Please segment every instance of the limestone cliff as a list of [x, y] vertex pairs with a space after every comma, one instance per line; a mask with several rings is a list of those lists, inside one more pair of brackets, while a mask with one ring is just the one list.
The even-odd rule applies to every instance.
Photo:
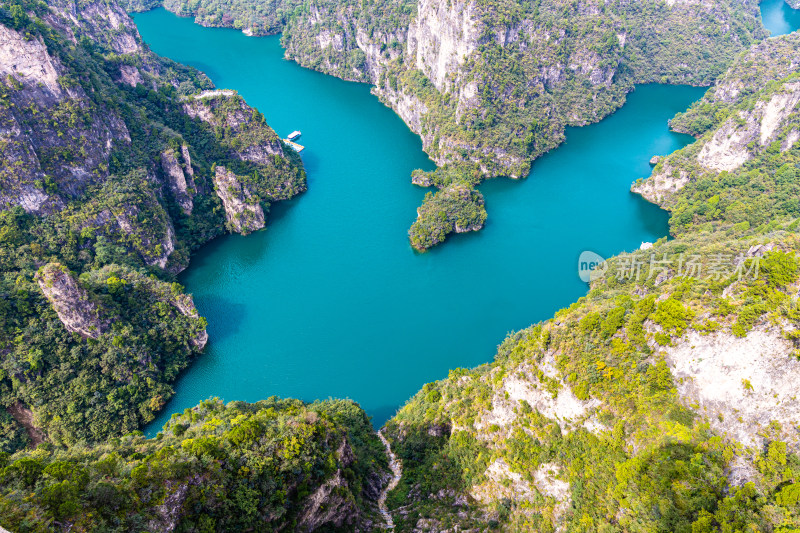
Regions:
[[57, 263], [48, 263], [37, 272], [36, 279], [41, 290], [56, 312], [61, 322], [68, 331], [79, 334], [84, 337], [97, 338], [109, 329], [110, 317], [104, 315], [100, 307], [89, 298], [87, 291], [80, 286], [77, 281], [65, 267]]
[[269, 164], [272, 160], [272, 156], [284, 156], [282, 143], [273, 130], [266, 125], [263, 115], [246, 104], [243, 99], [231, 91], [208, 91], [187, 99], [184, 104], [184, 110], [189, 116], [198, 118], [210, 124], [220, 133], [224, 132], [240, 141], [232, 150], [236, 157], [244, 161], [261, 164]]
[[92, 101], [58, 58], [52, 55], [41, 37], [26, 37], [13, 29], [0, 25], [0, 76], [3, 80], [0, 110], [0, 147], [5, 164], [0, 172], [0, 209], [19, 205], [29, 212], [49, 212], [63, 205], [65, 197], [78, 195], [88, 186], [107, 175], [108, 160], [114, 143], [129, 141], [126, 125], [115, 112]]
[[755, 167], [776, 152], [785, 153], [791, 150], [800, 138], [800, 84], [794, 79], [800, 60], [798, 49], [800, 38], [795, 33], [766, 40], [754, 46], [735, 61], [731, 67], [715, 84], [704, 97], [684, 114], [679, 114], [671, 123], [675, 130], [696, 135], [697, 141], [684, 149], [659, 160], [651, 177], [634, 185], [633, 190], [652, 202], [671, 208], [675, 203], [678, 191], [721, 173], [743, 173]]
[[[287, 151], [261, 115], [236, 96], [201, 104], [214, 119], [210, 123], [183, 107], [190, 97], [214, 88], [209, 79], [198, 71], [159, 57], [145, 47], [130, 17], [115, 2], [54, 0], [45, 4], [11, 4], [0, 9], [0, 149], [4, 162], [0, 174], [0, 293], [6, 306], [0, 325], [0, 339], [16, 339], [2, 350], [0, 361], [0, 405], [31, 405], [43, 434], [56, 446], [102, 440], [134, 431], [151, 421], [174, 393], [173, 382], [208, 341], [205, 322], [173, 276], [188, 265], [192, 251], [231, 228], [245, 232], [264, 226], [263, 204], [287, 199], [306, 189], [301, 158]], [[12, 451], [25, 443], [22, 427], [0, 408], [0, 448]], [[231, 172], [222, 178], [227, 207], [215, 192], [215, 167]], [[236, 194], [228, 196], [228, 186], [238, 187]]]
[[161, 164], [162, 170], [168, 179], [169, 187], [175, 199], [186, 215], [191, 214], [193, 207], [192, 197], [195, 191], [195, 187], [192, 179], [193, 173], [187, 145], [183, 145], [181, 149], [181, 156], [184, 162], [183, 167], [178, 161], [177, 156], [174, 150], [169, 150], [161, 154]]
[[190, 340], [191, 345], [198, 350], [203, 350], [207, 344], [208, 338], [208, 334], [205, 327], [205, 322], [201, 320], [198, 312], [195, 306], [193, 298], [187, 294], [177, 294], [170, 298], [170, 303], [176, 307], [185, 317], [197, 320], [198, 326], [195, 334]]
[[244, 234], [263, 228], [265, 224], [264, 212], [258, 201], [249, 190], [234, 173], [221, 166], [217, 166], [214, 178], [215, 191], [222, 201], [225, 211], [228, 229], [233, 232]]

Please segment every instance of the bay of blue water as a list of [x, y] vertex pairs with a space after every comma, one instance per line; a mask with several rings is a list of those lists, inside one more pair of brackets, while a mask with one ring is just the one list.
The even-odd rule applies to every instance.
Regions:
[[760, 4], [761, 13], [763, 24], [770, 32], [772, 36], [787, 34], [800, 29], [800, 10], [793, 9], [783, 0], [763, 0]]
[[449, 369], [490, 362], [506, 333], [545, 319], [587, 292], [577, 275], [577, 258], [584, 249], [607, 255], [637, 248], [642, 241], [653, 241], [667, 234], [667, 214], [629, 192], [630, 183], [651, 173], [648, 161], [653, 154], [667, 154], [687, 144], [692, 138], [669, 132], [666, 121], [704, 94], [702, 88], [651, 85], [638, 87], [621, 110], [598, 124], [568, 131], [566, 144], [535, 162], [530, 178], [520, 181], [497, 179], [482, 185], [490, 218], [484, 231], [457, 236], [427, 254], [417, 254], [408, 246], [407, 233], [425, 192], [409, 183], [414, 168], [433, 169], [418, 139], [394, 113], [369, 94], [369, 87], [316, 73], [284, 60], [278, 37], [250, 38], [235, 30], [204, 28], [159, 9], [134, 17], [139, 30], [155, 52], [205, 71], [219, 87], [236, 89], [282, 135], [301, 129], [309, 191], [297, 198], [274, 206], [266, 230], [246, 237], [230, 236], [213, 241], [198, 253], [180, 278], [209, 322], [209, 346], [177, 383], [175, 396], [148, 430], [154, 434], [170, 415], [213, 395], [230, 400], [256, 401], [274, 395], [305, 399], [337, 397], [356, 399], [380, 425], [426, 382], [446, 377]]

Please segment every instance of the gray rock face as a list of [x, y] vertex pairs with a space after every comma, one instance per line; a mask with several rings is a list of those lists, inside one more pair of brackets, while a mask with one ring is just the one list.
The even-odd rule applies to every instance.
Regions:
[[82, 288], [78, 284], [66, 268], [57, 263], [50, 263], [41, 268], [35, 277], [42, 291], [56, 312], [60, 320], [68, 331], [79, 334], [84, 337], [97, 338], [108, 330], [109, 322], [108, 317], [103, 317], [100, 308], [93, 302], [89, 300], [88, 293]]
[[451, 75], [459, 70], [477, 48], [479, 35], [478, 14], [474, 1], [455, 0], [448, 2], [441, 2], [437, 0], [419, 0], [418, 5], [418, 13], [408, 29], [407, 53], [414, 61], [417, 68], [426, 74], [439, 91], [446, 91], [452, 86]]
[[108, 161], [114, 142], [129, 142], [126, 125], [115, 113], [100, 108], [87, 97], [82, 88], [69, 77], [69, 73], [59, 60], [50, 55], [44, 43], [38, 38], [28, 39], [17, 31], [0, 25], [0, 75], [7, 105], [0, 106], [0, 150], [4, 163], [0, 171], [0, 209], [19, 205], [29, 212], [51, 212], [64, 206], [62, 197], [78, 195], [85, 187], [106, 177]]
[[698, 160], [705, 169], [720, 171], [733, 171], [753, 157], [754, 147], [763, 148], [773, 141], [787, 121], [796, 111], [796, 107], [800, 101], [800, 83], [795, 82], [786, 84], [767, 101], [761, 100], [756, 103], [752, 110], [748, 112], [740, 111], [737, 116], [730, 119], [717, 130], [714, 135], [703, 147], [698, 156]]
[[348, 484], [340, 468], [328, 481], [317, 489], [308, 499], [305, 508], [298, 521], [297, 531], [306, 532], [316, 531], [324, 525], [331, 525], [337, 528], [355, 524], [360, 514], [359, 510], [352, 498], [348, 497], [349, 493]]
[[[242, 134], [253, 131], [253, 122], [259, 120], [260, 115], [233, 91], [209, 91], [184, 102], [184, 111], [191, 117], [200, 119], [238, 139], [244, 141], [246, 137], [237, 137]], [[250, 142], [239, 142], [233, 154], [241, 160], [259, 164], [266, 164], [273, 155], [284, 156], [283, 148], [279, 138], [271, 129], [265, 126], [260, 129], [261, 136], [252, 136]]]
[[[101, 44], [109, 48], [118, 54], [134, 54], [143, 51], [142, 40], [135, 25], [124, 9], [114, 2], [65, 0], [51, 0], [47, 3], [51, 13], [45, 17], [48, 23], [57, 28], [64, 33], [71, 36], [73, 41], [82, 36], [88, 37], [93, 41]], [[80, 34], [76, 33], [75, 28], [79, 28]]]
[[177, 159], [176, 154], [173, 150], [169, 150], [161, 154], [161, 167], [168, 181], [170, 190], [178, 204], [186, 214], [191, 214], [193, 206], [194, 183], [192, 179], [193, 172], [191, 168], [191, 163], [189, 157], [188, 148], [184, 145], [181, 152], [181, 156], [184, 160], [185, 167], [190, 172], [186, 172]]
[[[170, 302], [185, 316], [198, 319], [199, 315], [191, 296], [187, 294], [179, 294]], [[207, 343], [208, 339], [207, 329], [202, 327], [190, 341], [191, 345], [199, 350], [203, 349]]]
[[227, 226], [230, 231], [242, 234], [246, 234], [256, 230], [261, 229], [265, 226], [265, 218], [263, 210], [260, 204], [241, 182], [235, 174], [224, 167], [218, 166], [215, 171], [214, 182], [216, 193], [222, 201], [226, 214]]
[[795, 418], [800, 405], [796, 392], [800, 384], [800, 362], [791, 355], [794, 348], [791, 342], [785, 338], [781, 330], [767, 324], [757, 326], [742, 339], [724, 331], [703, 336], [693, 331], [672, 346], [664, 348], [665, 359], [676, 379], [678, 393], [688, 405], [697, 405], [700, 412], [706, 413], [712, 429], [750, 447], [764, 446], [766, 432], [772, 421], [780, 422], [780, 437], [792, 448], [797, 449], [800, 444], [800, 439], [795, 429]]

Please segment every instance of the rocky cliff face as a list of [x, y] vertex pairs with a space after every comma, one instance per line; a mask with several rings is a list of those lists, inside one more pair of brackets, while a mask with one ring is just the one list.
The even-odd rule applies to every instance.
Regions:
[[[45, 4], [14, 6], [15, 16], [0, 16], [0, 149], [4, 162], [0, 174], [0, 278], [0, 295], [15, 311], [1, 312], [0, 339], [16, 338], [13, 349], [4, 350], [0, 359], [1, 405], [29, 404], [49, 441], [57, 445], [101, 440], [134, 431], [153, 419], [173, 393], [171, 384], [207, 342], [205, 323], [181, 287], [168, 281], [188, 264], [191, 251], [226, 231], [225, 207], [233, 230], [247, 232], [265, 225], [262, 204], [289, 198], [306, 189], [301, 158], [288, 152], [260, 114], [231, 91], [195, 100], [192, 96], [214, 87], [203, 74], [152, 54], [143, 44], [130, 17], [114, 2], [54, 0]], [[0, 447], [21, 445], [20, 428], [4, 411], [0, 412]], [[215, 181], [222, 184], [222, 200], [214, 191]], [[216, 179], [215, 168], [228, 172]], [[40, 311], [50, 305], [56, 313]]]
[[0, 207], [22, 206], [27, 212], [46, 212], [61, 208], [64, 198], [80, 194], [86, 187], [107, 175], [108, 161], [113, 143], [129, 141], [127, 127], [114, 112], [93, 102], [59, 59], [51, 55], [41, 37], [26, 37], [11, 28], [0, 26], [0, 74], [4, 82], [2, 98], [4, 105], [0, 106], [0, 130], [3, 158], [7, 163], [0, 172]]
[[192, 198], [195, 191], [195, 186], [192, 179], [193, 173], [192, 167], [187, 145], [183, 145], [180, 152], [183, 160], [183, 166], [178, 162], [177, 155], [174, 150], [169, 150], [161, 154], [161, 167], [168, 180], [169, 187], [176, 201], [187, 216], [192, 213], [193, 205]]
[[[416, 0], [368, 3], [320, 1], [301, 9], [293, 0], [276, 2], [274, 13], [287, 13], [282, 39], [288, 57], [307, 67], [347, 79], [373, 83], [373, 93], [394, 110], [422, 140], [424, 149], [438, 165], [461, 165], [468, 172], [478, 167], [483, 177], [507, 176], [518, 179], [527, 175], [532, 161], [563, 142], [565, 127], [594, 123], [616, 110], [636, 83], [710, 84], [744, 47], [767, 35], [760, 23], [757, 1], [697, 0], [612, 4], [598, 0], [576, 3], [562, 0], [528, 3]], [[210, 1], [169, 0], [165, 7], [178, 13], [202, 15], [201, 23], [250, 29], [254, 34], [274, 31], [275, 17], [256, 11], [250, 3], [234, 0], [227, 14]]]
[[84, 337], [97, 338], [108, 330], [110, 321], [108, 316], [104, 316], [99, 306], [89, 299], [87, 291], [80, 287], [77, 281], [65, 267], [57, 263], [49, 263], [40, 269], [37, 274], [36, 279], [41, 290], [56, 312], [61, 322], [68, 331], [79, 334]]
[[800, 85], [794, 78], [800, 59], [797, 49], [800, 38], [793, 34], [770, 39], [754, 46], [739, 58], [698, 103], [684, 114], [680, 114], [671, 122], [674, 129], [697, 136], [697, 142], [682, 150], [661, 159], [655, 168], [651, 177], [634, 185], [633, 190], [652, 202], [669, 207], [674, 205], [678, 191], [687, 186], [723, 172], [744, 172], [775, 152], [788, 153], [800, 138]]
[[215, 191], [222, 201], [229, 230], [237, 233], [246, 234], [263, 228], [265, 224], [264, 212], [258, 201], [245, 185], [241, 183], [240, 178], [224, 167], [218, 166], [214, 177]]
[[[196, 308], [192, 296], [185, 294], [179, 294], [174, 296], [170, 301], [185, 317], [192, 319], [201, 319]], [[190, 340], [191, 345], [198, 350], [203, 350], [208, 340], [208, 334], [204, 325], [202, 327], [198, 327], [195, 335]], [[202, 319], [197, 321], [202, 323]]]
[[417, 9], [417, 15], [409, 27], [407, 35], [407, 55], [414, 60], [415, 67], [426, 75], [440, 92], [448, 92], [453, 84], [453, 78], [457, 75], [468, 59], [477, 49], [479, 36], [478, 9], [474, 1], [459, 1], [444, 3], [433, 0], [420, 0]]
[[187, 115], [201, 120], [211, 125], [216, 130], [240, 141], [232, 150], [234, 155], [240, 160], [263, 165], [271, 164], [274, 156], [284, 156], [283, 145], [273, 130], [267, 126], [262, 115], [246, 104], [242, 98], [230, 91], [208, 91], [188, 99], [184, 104], [184, 109]]

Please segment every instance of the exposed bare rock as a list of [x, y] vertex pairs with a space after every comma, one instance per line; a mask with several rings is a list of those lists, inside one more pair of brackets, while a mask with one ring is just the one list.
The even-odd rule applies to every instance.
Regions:
[[738, 454], [727, 466], [725, 473], [730, 487], [740, 487], [750, 482], [755, 482], [760, 476], [758, 470], [754, 467], [752, 463]]
[[[85, 36], [108, 47], [118, 54], [133, 54], [143, 51], [141, 38], [135, 25], [126, 12], [115, 2], [63, 0], [51, 0], [48, 4], [52, 15], [46, 17], [49, 23], [71, 37], [74, 42], [80, 36]], [[79, 28], [80, 35], [76, 35], [74, 31]]]
[[265, 224], [265, 218], [263, 210], [260, 204], [247, 189], [241, 183], [236, 175], [222, 166], [217, 166], [215, 172], [214, 181], [216, 193], [222, 201], [225, 210], [228, 229], [233, 232], [244, 234], [263, 228]]
[[766, 244], [760, 244], [754, 245], [748, 249], [746, 257], [763, 257], [767, 253], [780, 248], [774, 243], [768, 243]]
[[[185, 316], [193, 318], [199, 318], [199, 314], [195, 306], [192, 296], [188, 294], [182, 293], [175, 296], [175, 298], [169, 302], [173, 305]], [[204, 327], [198, 331], [190, 341], [191, 345], [198, 350], [202, 350], [206, 346], [208, 339], [208, 334], [206, 328]]]
[[[190, 173], [188, 181], [183, 168], [177, 160], [176, 154], [173, 150], [169, 150], [161, 154], [161, 167], [168, 180], [169, 187], [175, 199], [185, 213], [190, 214], [193, 208], [193, 204], [192, 200], [194, 189], [194, 184]], [[184, 159], [188, 154], [188, 150], [184, 144], [182, 152]], [[187, 163], [188, 168], [191, 169], [191, 164]]]
[[[475, 424], [481, 438], [490, 440], [494, 437], [486, 431], [494, 425], [502, 429], [511, 427], [517, 418], [520, 402], [524, 401], [533, 409], [546, 417], [560, 422], [565, 430], [569, 430], [569, 425], [581, 425], [600, 404], [600, 400], [592, 399], [583, 401], [576, 397], [569, 386], [558, 375], [553, 362], [544, 361], [540, 368], [546, 377], [558, 383], [560, 389], [555, 393], [550, 391], [535, 377], [536, 371], [528, 365], [521, 365], [503, 379], [502, 386], [497, 388], [492, 399], [492, 409], [481, 416], [480, 421]], [[547, 358], [553, 358], [551, 353]]]
[[716, 131], [713, 136], [703, 147], [698, 155], [698, 160], [704, 168], [719, 171], [733, 171], [753, 157], [753, 145], [764, 147], [774, 140], [782, 124], [796, 111], [796, 107], [800, 100], [800, 83], [794, 82], [787, 84], [767, 101], [759, 100], [750, 112], [740, 111], [736, 117], [731, 118]]
[[108, 330], [109, 324], [108, 318], [103, 316], [99, 306], [90, 300], [88, 294], [71, 275], [67, 268], [57, 263], [49, 263], [40, 269], [36, 275], [36, 279], [42, 291], [56, 312], [60, 320], [68, 331], [80, 334], [84, 337], [97, 338]]
[[783, 439], [796, 448], [800, 442], [796, 428], [800, 423], [800, 399], [796, 393], [800, 388], [800, 361], [791, 356], [794, 348], [791, 342], [784, 338], [780, 330], [766, 325], [753, 328], [743, 339], [722, 331], [703, 336], [693, 330], [673, 346], [664, 348], [665, 358], [676, 379], [678, 391], [687, 404], [699, 406], [699, 412], [707, 416], [713, 429], [748, 446], [761, 446], [765, 438], [760, 434], [773, 420], [780, 424]]
[[44, 441], [46, 437], [43, 431], [34, 424], [34, 416], [32, 411], [26, 407], [20, 402], [16, 402], [7, 409], [14, 419], [23, 427], [24, 427], [30, 439], [30, 446], [34, 448]]
[[246, 104], [242, 98], [232, 91], [219, 90], [217, 91], [207, 91], [184, 102], [184, 111], [190, 116], [207, 122], [220, 132], [237, 139], [236, 147], [232, 153], [241, 160], [259, 164], [268, 164], [273, 155], [284, 156], [283, 147], [279, 138], [272, 129], [267, 126], [262, 115]]
[[202, 479], [199, 475], [194, 475], [186, 481], [181, 483], [172, 480], [168, 480], [165, 487], [166, 493], [163, 503], [155, 508], [156, 517], [147, 526], [150, 530], [168, 533], [174, 531], [180, 520], [182, 507], [191, 488], [202, 483]]
[[674, 168], [665, 160], [660, 168], [657, 166], [653, 174], [645, 180], [635, 183], [630, 189], [652, 203], [659, 204], [667, 198], [671, 197], [689, 182], [689, 174], [683, 169]]
[[106, 177], [109, 156], [115, 142], [129, 142], [127, 126], [116, 113], [98, 107], [70, 77], [68, 71], [58, 59], [50, 54], [40, 38], [29, 38], [10, 28], [0, 25], [0, 80], [7, 105], [0, 106], [0, 155], [5, 163], [0, 170], [0, 210], [19, 205], [29, 212], [44, 213], [64, 208], [62, 197], [78, 195], [89, 185]]
[[428, 108], [416, 96], [400, 91], [389, 91], [385, 89], [374, 89], [375, 93], [391, 107], [403, 120], [414, 134], [421, 134], [424, 115], [428, 113]]
[[426, 74], [440, 92], [446, 90], [450, 84], [449, 79], [465, 62], [470, 55], [476, 50], [478, 42], [478, 30], [476, 5], [473, 1], [455, 0], [448, 2], [442, 2], [435, 0], [420, 0], [418, 4], [418, 13], [408, 30], [407, 45], [408, 53], [414, 60], [417, 68]]
[[47, 94], [50, 98], [59, 100], [67, 96], [67, 92], [58, 84], [58, 79], [65, 71], [58, 61], [51, 57], [41, 38], [27, 39], [15, 30], [0, 25], [0, 76], [5, 79], [10, 75], [25, 86], [38, 89], [41, 95]]
[[[175, 249], [176, 241], [174, 229], [171, 221], [160, 207], [157, 211], [161, 218], [160, 223], [161, 234], [150, 232], [148, 227], [144, 226], [140, 223], [141, 211], [139, 205], [131, 205], [127, 207], [122, 207], [115, 212], [115, 221], [125, 235], [136, 235], [139, 239], [134, 239], [133, 246], [141, 255], [146, 264], [164, 269], [168, 264], [170, 256]], [[155, 205], [159, 205], [153, 197], [150, 201]]]
[[296, 531], [307, 532], [315, 531], [325, 525], [333, 526], [337, 528], [354, 525], [358, 520], [360, 512], [348, 490], [348, 484], [343, 476], [340, 468], [328, 481], [321, 486], [309, 497], [305, 506], [298, 519]]
[[487, 480], [483, 484], [472, 487], [470, 495], [481, 503], [488, 503], [505, 498], [512, 498], [516, 501], [530, 500], [535, 496], [535, 491], [531, 484], [524, 480], [521, 474], [511, 471], [510, 467], [504, 459], [500, 458], [493, 461], [488, 467], [484, 474]]
[[184, 165], [183, 169], [186, 175], [193, 179], [194, 176], [194, 171], [191, 160], [189, 149], [187, 145], [183, 144], [181, 147], [181, 152]]
[[135, 87], [143, 83], [143, 79], [140, 72], [137, 68], [130, 65], [120, 65], [119, 70], [119, 81], [130, 86]]

